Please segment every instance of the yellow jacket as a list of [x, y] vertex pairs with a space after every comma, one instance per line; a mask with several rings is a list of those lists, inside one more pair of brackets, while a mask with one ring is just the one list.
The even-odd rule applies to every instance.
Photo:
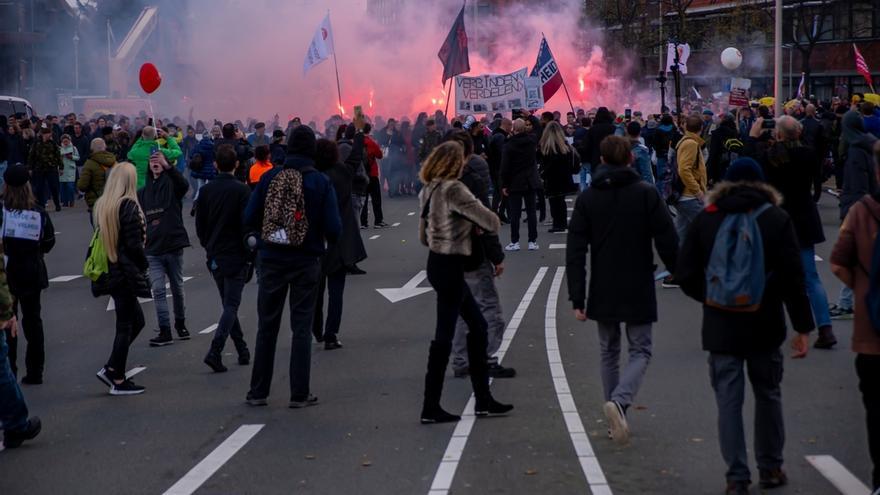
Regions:
[[690, 132], [686, 132], [679, 142], [676, 148], [676, 152], [678, 167], [678, 173], [684, 185], [683, 197], [697, 197], [707, 192], [707, 173], [705, 160], [701, 150], [704, 140], [697, 134]]

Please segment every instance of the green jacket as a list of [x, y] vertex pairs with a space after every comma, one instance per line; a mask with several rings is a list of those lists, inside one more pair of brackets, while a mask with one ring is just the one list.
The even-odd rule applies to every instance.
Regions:
[[89, 210], [91, 210], [97, 200], [102, 194], [110, 168], [116, 163], [116, 158], [114, 154], [108, 151], [101, 151], [92, 154], [86, 161], [81, 172], [77, 185], [78, 190], [84, 193]]
[[32, 172], [43, 172], [41, 173], [53, 172], [57, 173], [64, 169], [59, 147], [52, 141], [44, 142], [40, 140], [35, 143], [31, 149], [28, 161], [29, 167]]
[[12, 310], [13, 306], [13, 297], [11, 294], [7, 281], [6, 271], [4, 266], [5, 262], [3, 254], [3, 248], [1, 243], [0, 245], [0, 322], [4, 322], [10, 320], [14, 315]]
[[145, 186], [147, 173], [149, 166], [149, 159], [151, 150], [154, 146], [158, 147], [165, 156], [169, 163], [173, 165], [182, 153], [175, 139], [166, 140], [166, 147], [161, 147], [158, 141], [154, 140], [147, 140], [140, 138], [134, 144], [128, 153], [127, 158], [135, 165], [137, 172], [137, 188], [139, 189]]

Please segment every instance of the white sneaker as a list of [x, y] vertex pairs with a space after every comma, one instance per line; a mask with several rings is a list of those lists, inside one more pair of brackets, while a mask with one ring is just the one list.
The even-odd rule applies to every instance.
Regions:
[[539, 245], [535, 242], [529, 242], [528, 246], [528, 250], [530, 251], [534, 251], [539, 249]]
[[625, 414], [621, 406], [617, 402], [609, 401], [604, 404], [603, 410], [609, 426], [612, 439], [619, 444], [624, 444], [628, 442], [629, 436], [629, 430]]
[[513, 242], [509, 244], [505, 247], [505, 251], [520, 251], [521, 248], [519, 243], [517, 242]]

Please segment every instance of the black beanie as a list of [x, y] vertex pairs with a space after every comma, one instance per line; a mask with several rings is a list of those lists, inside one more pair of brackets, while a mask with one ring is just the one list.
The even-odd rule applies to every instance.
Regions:
[[316, 151], [316, 138], [314, 133], [310, 127], [301, 125], [294, 129], [289, 140], [287, 149], [287, 153], [291, 155], [299, 155], [314, 158]]
[[28, 183], [29, 177], [29, 170], [23, 165], [17, 164], [7, 168], [3, 175], [3, 179], [8, 186], [21, 187]]

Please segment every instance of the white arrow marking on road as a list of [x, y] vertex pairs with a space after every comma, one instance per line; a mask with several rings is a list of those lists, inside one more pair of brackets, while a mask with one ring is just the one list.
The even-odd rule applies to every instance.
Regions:
[[381, 237], [380, 235], [374, 235], [370, 237], [369, 240], [373, 240], [377, 239]]
[[414, 216], [415, 214], [415, 212], [410, 212], [406, 215], [409, 216]]
[[554, 250], [562, 250], [566, 249], [566, 244], [550, 244], [549, 247], [549, 249]]
[[828, 455], [817, 455], [815, 456], [805, 456], [806, 460], [811, 464], [844, 495], [869, 495], [871, 490], [832, 456]]
[[201, 334], [206, 334], [210, 333], [214, 331], [218, 328], [218, 324], [216, 322], [198, 333]]
[[411, 279], [401, 288], [389, 288], [375, 289], [392, 303], [396, 303], [406, 299], [414, 297], [432, 291], [432, 287], [418, 287], [427, 277], [426, 271], [422, 270]]
[[[106, 311], [115, 311], [115, 303], [111, 296]], [[139, 304], [143, 304], [148, 302], [153, 301], [153, 298], [144, 298], [138, 297]], [[194, 277], [183, 277], [183, 282], [187, 282], [187, 281], [192, 279]], [[165, 286], [166, 291], [170, 290], [170, 283], [166, 283]], [[171, 292], [166, 293], [166, 298], [171, 297]]]
[[254, 437], [265, 425], [261, 424], [251, 424], [241, 426], [217, 447], [211, 453], [195, 466], [182, 478], [165, 492], [164, 495], [190, 495], [195, 492], [218, 470]]
[[392, 224], [392, 227], [397, 227], [401, 225], [400, 222], [395, 222], [397, 223]]
[[143, 366], [139, 366], [134, 368], [133, 368], [127, 372], [126, 372], [125, 376], [127, 380], [147, 369]]
[[83, 275], [66, 275], [64, 276], [60, 276], [50, 279], [49, 282], [68, 282], [83, 277]]

